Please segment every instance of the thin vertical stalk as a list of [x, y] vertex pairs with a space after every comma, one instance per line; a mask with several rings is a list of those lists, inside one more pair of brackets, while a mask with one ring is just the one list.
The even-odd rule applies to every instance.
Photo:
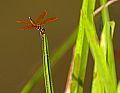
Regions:
[[45, 83], [46, 93], [54, 93], [52, 80], [51, 71], [50, 63], [49, 56], [48, 46], [48, 42], [47, 38], [45, 34], [44, 34], [40, 37], [42, 37], [42, 41], [43, 53], [43, 65], [44, 73], [44, 77]]

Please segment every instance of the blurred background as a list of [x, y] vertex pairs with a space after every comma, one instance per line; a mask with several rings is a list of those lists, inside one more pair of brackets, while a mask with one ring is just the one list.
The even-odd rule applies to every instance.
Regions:
[[[48, 12], [48, 16], [46, 17], [53, 17], [55, 16], [59, 18], [59, 20], [53, 23], [47, 24], [45, 25], [46, 33], [48, 37], [49, 41], [49, 49], [50, 54], [53, 54], [56, 49], [71, 35], [77, 26], [79, 21], [79, 13], [81, 6], [81, 4], [82, 0], [28, 0], [1, 0], [0, 3], [0, 93], [20, 93], [20, 92], [23, 87], [27, 82], [33, 75], [42, 64], [42, 50], [41, 39], [39, 35], [39, 32], [34, 29], [33, 29], [26, 31], [21, 31], [18, 29], [22, 27], [25, 26], [17, 23], [16, 24], [16, 20], [26, 20], [30, 15], [33, 19], [37, 17], [42, 11], [46, 9]], [[72, 57], [72, 46], [67, 53], [62, 57], [52, 69], [53, 81], [54, 85], [55, 93], [64, 93], [67, 75]], [[109, 7], [110, 14], [110, 18], [116, 22], [116, 26], [113, 40], [115, 53], [117, 76], [118, 80], [120, 80], [120, 11], [119, 13], [120, 8], [120, 4], [119, 0], [118, 1], [118, 2], [110, 6]], [[89, 57], [86, 76], [85, 80], [84, 93], [89, 93], [93, 67], [92, 59], [90, 55]], [[45, 93], [43, 78], [42, 79], [33, 89], [31, 93]], [[97, 15], [95, 18], [97, 29], [99, 32], [99, 27], [100, 15]], [[96, 9], [99, 5], [99, 4], [98, 0], [97, 1]]]

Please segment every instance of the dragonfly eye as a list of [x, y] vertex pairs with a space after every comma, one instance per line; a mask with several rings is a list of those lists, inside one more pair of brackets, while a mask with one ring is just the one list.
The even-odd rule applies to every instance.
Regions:
[[39, 25], [37, 25], [36, 28], [37, 30], [41, 30], [41, 26]]
[[45, 28], [40, 29], [43, 31], [45, 31]]

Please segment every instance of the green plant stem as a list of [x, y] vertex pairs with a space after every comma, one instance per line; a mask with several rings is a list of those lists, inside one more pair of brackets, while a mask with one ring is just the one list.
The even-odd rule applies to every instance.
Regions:
[[[71, 48], [74, 43], [76, 39], [77, 32], [77, 28], [66, 41], [62, 44], [61, 45], [53, 54], [50, 58], [51, 59], [51, 63], [52, 67], [56, 64], [59, 59]], [[31, 79], [27, 82], [23, 88], [20, 93], [30, 93], [30, 92], [40, 79], [42, 77], [43, 73], [43, 66], [41, 66], [35, 73]]]
[[45, 34], [42, 35], [42, 39], [43, 53], [43, 63], [44, 73], [44, 77], [45, 83], [46, 93], [54, 93], [52, 80], [51, 71], [50, 61], [49, 56], [48, 46], [48, 42], [47, 38]]

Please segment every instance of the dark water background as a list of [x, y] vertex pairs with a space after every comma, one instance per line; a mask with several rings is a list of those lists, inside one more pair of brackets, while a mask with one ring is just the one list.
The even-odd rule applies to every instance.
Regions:
[[[58, 46], [62, 44], [62, 42], [68, 38], [77, 26], [78, 24], [79, 16], [79, 12], [81, 5], [82, 1], [78, 0], [1, 0], [0, 3], [0, 93], [19, 93], [22, 88], [27, 81], [32, 77], [35, 72], [41, 65], [42, 56], [41, 45], [41, 40], [37, 31], [33, 29], [28, 31], [22, 31], [18, 30], [18, 29], [23, 26], [15, 22], [16, 20], [21, 19], [25, 19], [29, 17], [27, 16], [32, 16], [30, 17], [34, 18], [39, 15], [40, 12], [46, 9], [47, 9], [48, 13], [48, 17], [56, 16], [59, 17], [59, 21], [58, 21], [54, 23], [48, 24], [45, 26], [47, 35], [48, 35], [49, 43], [50, 54], [52, 54]], [[54, 67], [52, 70], [53, 77], [54, 83], [55, 93], [63, 93], [65, 86], [66, 79], [72, 55], [72, 47], [59, 61]], [[118, 1], [118, 2], [114, 4], [109, 7], [111, 20], [115, 20], [116, 24], [115, 32], [114, 37], [113, 44], [114, 42], [114, 50], [115, 48], [117, 54], [116, 57], [116, 61], [117, 77], [120, 81], [120, 57], [119, 53], [120, 49], [120, 4], [119, 0]], [[91, 61], [91, 57], [89, 57], [89, 59], [86, 78], [85, 83], [85, 88], [84, 93], [88, 93], [89, 91], [92, 69], [93, 64]], [[35, 87], [31, 93], [45, 93], [44, 90], [44, 84], [42, 79]], [[100, 19], [99, 15], [95, 17], [95, 19], [97, 28], [99, 31], [99, 23]]]

